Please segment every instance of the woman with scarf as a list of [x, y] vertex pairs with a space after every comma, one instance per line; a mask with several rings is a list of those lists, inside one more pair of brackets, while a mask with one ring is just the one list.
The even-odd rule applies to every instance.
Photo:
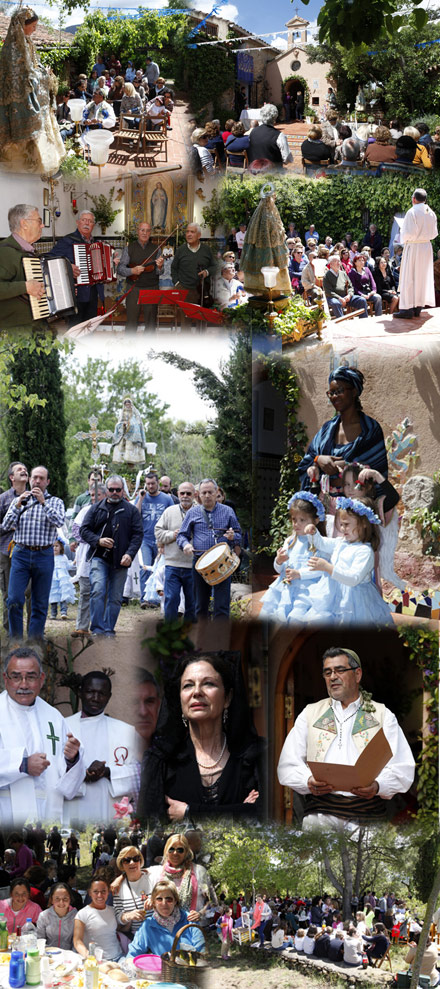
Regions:
[[[191, 922], [186, 910], [182, 908], [179, 894], [175, 884], [171, 881], [165, 879], [156, 883], [152, 891], [151, 898], [154, 913], [146, 918], [129, 947], [127, 958], [134, 958], [138, 955], [149, 952], [158, 956], [171, 951], [175, 935], [186, 923]], [[185, 930], [177, 944], [177, 948], [185, 946], [199, 952], [204, 951], [204, 939], [202, 934], [196, 926]]]
[[138, 465], [145, 463], [145, 450], [146, 442], [144, 429], [140, 413], [134, 405], [131, 398], [127, 396], [124, 399], [119, 419], [116, 425], [112, 440], [112, 462], [117, 463], [127, 463]]
[[387, 479], [388, 473], [387, 456], [382, 428], [378, 422], [363, 412], [360, 397], [364, 387], [364, 375], [356, 368], [340, 366], [330, 374], [327, 395], [334, 409], [335, 416], [323, 425], [315, 435], [298, 467], [302, 488], [307, 489], [324, 474], [330, 476], [330, 485], [340, 486], [340, 473], [346, 463], [360, 462], [372, 469], [377, 470]]
[[179, 833], [169, 837], [165, 845], [162, 863], [142, 871], [143, 857], [140, 851], [133, 846], [122, 850], [117, 860], [117, 867], [123, 870], [125, 876], [119, 876], [112, 884], [113, 902], [116, 916], [119, 923], [124, 926], [124, 933], [129, 936], [135, 934], [140, 927], [145, 916], [145, 910], [151, 907], [149, 895], [157, 883], [162, 880], [168, 880], [173, 882], [179, 894], [180, 905], [187, 911], [190, 921], [197, 921], [202, 910], [208, 903], [217, 904], [217, 897], [209, 875], [204, 867], [193, 862], [193, 855], [187, 838]]
[[18, 7], [12, 16], [5, 41], [0, 52], [0, 167], [20, 172], [55, 173], [66, 154], [57, 121], [55, 110], [55, 98], [58, 86], [57, 80], [52, 71], [40, 64], [32, 37], [38, 22], [38, 16], [29, 6]]

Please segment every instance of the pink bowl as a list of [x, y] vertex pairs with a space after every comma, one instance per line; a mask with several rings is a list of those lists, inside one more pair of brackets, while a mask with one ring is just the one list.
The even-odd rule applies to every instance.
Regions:
[[142, 971], [149, 972], [160, 972], [162, 965], [161, 956], [152, 954], [144, 954], [135, 957], [133, 961], [136, 968]]

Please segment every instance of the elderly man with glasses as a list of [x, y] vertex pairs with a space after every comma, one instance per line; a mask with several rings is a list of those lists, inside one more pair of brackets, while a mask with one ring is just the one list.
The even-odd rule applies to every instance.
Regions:
[[62, 821], [64, 801], [72, 798], [79, 792], [86, 770], [79, 740], [70, 732], [66, 722], [58, 710], [44, 701], [39, 695], [45, 679], [40, 656], [36, 650], [28, 647], [13, 648], [6, 657], [3, 666], [4, 690], [0, 695], [0, 820], [3, 826], [17, 827], [28, 821], [43, 820]]
[[[278, 778], [281, 784], [304, 796], [304, 812], [308, 824], [339, 823], [343, 821], [378, 821], [386, 816], [386, 802], [399, 793], [406, 793], [414, 782], [415, 764], [411, 750], [395, 717], [383, 704], [373, 701], [371, 697], [360, 685], [362, 677], [361, 659], [350, 649], [334, 647], [326, 651], [323, 658], [323, 674], [329, 698], [307, 705], [297, 718], [285, 741], [278, 764]], [[336, 764], [345, 767], [354, 765], [363, 751], [382, 728], [392, 753], [382, 770], [364, 786], [356, 787], [349, 791], [337, 790], [330, 783], [313, 777], [309, 762]]]
[[124, 586], [128, 570], [142, 543], [143, 533], [142, 521], [138, 509], [124, 497], [124, 481], [119, 475], [113, 475], [108, 478], [106, 486], [107, 492], [106, 498], [92, 506], [86, 516], [80, 529], [81, 538], [90, 546], [87, 559], [91, 561], [90, 574], [91, 591], [90, 604], [92, 635], [112, 637], [122, 603]]

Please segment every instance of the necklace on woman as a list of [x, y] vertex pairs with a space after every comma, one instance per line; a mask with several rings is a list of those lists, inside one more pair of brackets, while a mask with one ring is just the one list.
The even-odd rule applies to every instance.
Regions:
[[215, 762], [208, 766], [203, 764], [198, 760], [196, 754], [196, 761], [199, 768], [202, 769], [209, 770], [211, 773], [220, 762], [224, 754], [226, 747], [226, 735], [224, 735], [224, 739], [222, 747], [220, 754], [218, 758]]
[[357, 712], [358, 708], [356, 708], [354, 712], [353, 712], [345, 718], [341, 720], [337, 717], [336, 712], [333, 710], [334, 717], [338, 727], [338, 748], [341, 749], [342, 747], [342, 726], [352, 718], [354, 717]]

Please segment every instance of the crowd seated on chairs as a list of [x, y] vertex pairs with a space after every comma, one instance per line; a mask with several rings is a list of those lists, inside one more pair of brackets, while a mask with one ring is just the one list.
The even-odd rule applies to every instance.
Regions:
[[[124, 137], [126, 129], [138, 131], [138, 138], [145, 132], [160, 131], [157, 141], [163, 145], [167, 129], [171, 131], [171, 115], [174, 108], [174, 93], [159, 74], [159, 66], [148, 57], [145, 68], [136, 68], [129, 60], [125, 74], [119, 61], [114, 55], [109, 58], [100, 55], [89, 77], [81, 72], [68, 94], [63, 95], [57, 109], [57, 118], [63, 140], [74, 135], [75, 127], [70, 115], [69, 100], [74, 98], [84, 100], [83, 120], [79, 125], [79, 132], [84, 135], [90, 127], [99, 127], [114, 131], [117, 145], [120, 133]], [[150, 134], [149, 141], [155, 142], [154, 134]], [[140, 147], [138, 139], [134, 145]]]
[[[301, 147], [304, 171], [311, 176], [319, 164], [331, 173], [344, 168], [353, 171], [364, 171], [379, 177], [385, 171], [392, 171], [410, 174], [414, 171], [427, 170], [440, 167], [440, 128], [435, 131], [432, 137], [426, 124], [422, 122], [401, 129], [397, 121], [390, 121], [390, 126], [361, 123], [356, 126], [351, 122], [349, 125], [340, 119], [336, 110], [332, 108], [327, 112], [325, 120], [313, 125]], [[325, 146], [318, 149], [318, 142]]]
[[[378, 899], [372, 891], [363, 896], [363, 901], [352, 900], [350, 917], [343, 919], [340, 900], [325, 894], [311, 898], [300, 896], [257, 896], [255, 905], [247, 904], [243, 896], [222, 901], [214, 918], [218, 925], [225, 908], [231, 909], [233, 920], [233, 939], [241, 944], [246, 941], [252, 941], [252, 930], [259, 939], [259, 947], [278, 951], [287, 950], [314, 960], [335, 963], [343, 968], [380, 967], [387, 964], [392, 972], [392, 944], [408, 944], [409, 950], [405, 960], [410, 966], [422, 927], [418, 917], [410, 913], [404, 902], [397, 900], [394, 894], [386, 893]], [[432, 935], [425, 953], [422, 971], [431, 975], [431, 987], [438, 984], [440, 974], [437, 970], [437, 946], [432, 947]]]

